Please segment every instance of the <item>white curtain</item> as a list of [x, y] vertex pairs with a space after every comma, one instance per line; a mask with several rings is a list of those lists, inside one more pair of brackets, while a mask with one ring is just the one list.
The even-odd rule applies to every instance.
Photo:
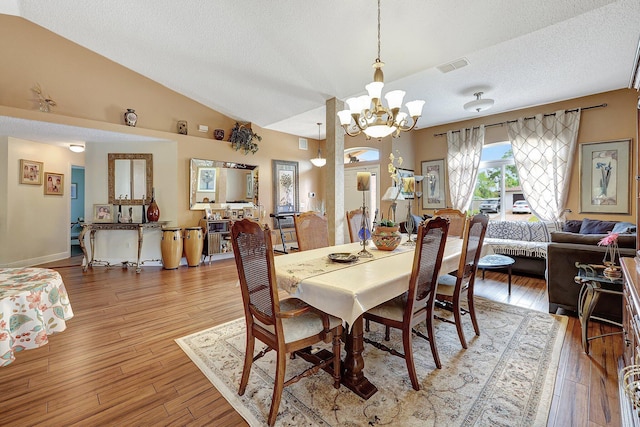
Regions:
[[485, 130], [484, 125], [473, 128], [465, 128], [458, 131], [447, 131], [448, 150], [447, 163], [451, 203], [451, 207], [464, 212], [468, 209], [473, 197], [484, 140]]
[[527, 119], [521, 118], [514, 122], [507, 123], [509, 137], [513, 150], [515, 162], [523, 192], [534, 214], [543, 221], [557, 221], [562, 219], [566, 205], [571, 171], [575, 150], [580, 119], [580, 110], [567, 112], [561, 110], [549, 115], [538, 114], [533, 118]]

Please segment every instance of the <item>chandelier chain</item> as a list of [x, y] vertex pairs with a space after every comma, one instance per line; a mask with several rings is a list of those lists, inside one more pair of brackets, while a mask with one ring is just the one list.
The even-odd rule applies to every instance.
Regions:
[[381, 42], [381, 36], [380, 38], [381, 30], [381, 20], [380, 1], [382, 0], [378, 0], [377, 17], [378, 17], [377, 24], [377, 58], [376, 62], [380, 62]]

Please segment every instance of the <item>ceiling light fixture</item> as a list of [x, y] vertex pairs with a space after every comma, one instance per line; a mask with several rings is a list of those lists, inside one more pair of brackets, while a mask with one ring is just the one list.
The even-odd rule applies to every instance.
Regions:
[[321, 157], [320, 142], [320, 135], [321, 129], [320, 127], [322, 123], [317, 123], [318, 127], [318, 154], [316, 158], [311, 159], [311, 162], [314, 166], [319, 167], [323, 167], [326, 163], [326, 159]]
[[[405, 103], [409, 114], [400, 111], [405, 93], [401, 90], [390, 91], [385, 96], [388, 106], [384, 107], [381, 102], [381, 95], [384, 84], [384, 78], [382, 70], [384, 64], [380, 59], [380, 0], [378, 0], [378, 44], [377, 57], [373, 65], [374, 70], [374, 81], [365, 86], [369, 94], [346, 99], [349, 109], [338, 112], [339, 119], [347, 135], [354, 137], [364, 132], [367, 139], [373, 138], [381, 138], [391, 135], [396, 138], [401, 131], [405, 132], [410, 131], [415, 127], [418, 119], [421, 115], [425, 100], [416, 100]], [[412, 118], [410, 126], [408, 117]]]
[[69, 148], [72, 152], [78, 153], [86, 151], [85, 150], [85, 146], [80, 144], [71, 144], [70, 143]]
[[482, 99], [483, 92], [477, 92], [473, 94], [477, 99], [464, 104], [464, 110], [475, 112], [479, 112], [491, 108], [494, 104], [494, 99]]

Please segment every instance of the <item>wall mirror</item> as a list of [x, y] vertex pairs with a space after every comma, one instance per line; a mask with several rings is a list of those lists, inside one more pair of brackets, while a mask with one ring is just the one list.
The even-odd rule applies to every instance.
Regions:
[[222, 204], [232, 204], [251, 203], [258, 207], [258, 167], [254, 165], [192, 158], [190, 164], [190, 210], [200, 210], [208, 208], [220, 208]]
[[150, 200], [153, 186], [153, 161], [152, 154], [129, 153], [108, 153], [108, 190], [109, 204], [119, 204], [121, 200], [126, 200], [126, 205], [139, 205], [143, 204], [145, 200]]

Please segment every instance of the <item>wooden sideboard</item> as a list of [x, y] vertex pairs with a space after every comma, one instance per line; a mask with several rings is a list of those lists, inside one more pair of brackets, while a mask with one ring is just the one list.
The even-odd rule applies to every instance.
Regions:
[[211, 263], [212, 257], [222, 254], [230, 254], [233, 250], [230, 238], [231, 238], [231, 226], [233, 221], [229, 219], [209, 220], [201, 218], [199, 226], [205, 231], [205, 237], [204, 254]]
[[[623, 292], [623, 328], [624, 352], [619, 364], [618, 376], [619, 380], [619, 388], [622, 425], [640, 427], [640, 408], [632, 402], [625, 392], [622, 377], [621, 370], [632, 365], [640, 365], [640, 257], [636, 256], [635, 258], [623, 257], [621, 261], [625, 282]], [[634, 379], [640, 381], [640, 374]]]

